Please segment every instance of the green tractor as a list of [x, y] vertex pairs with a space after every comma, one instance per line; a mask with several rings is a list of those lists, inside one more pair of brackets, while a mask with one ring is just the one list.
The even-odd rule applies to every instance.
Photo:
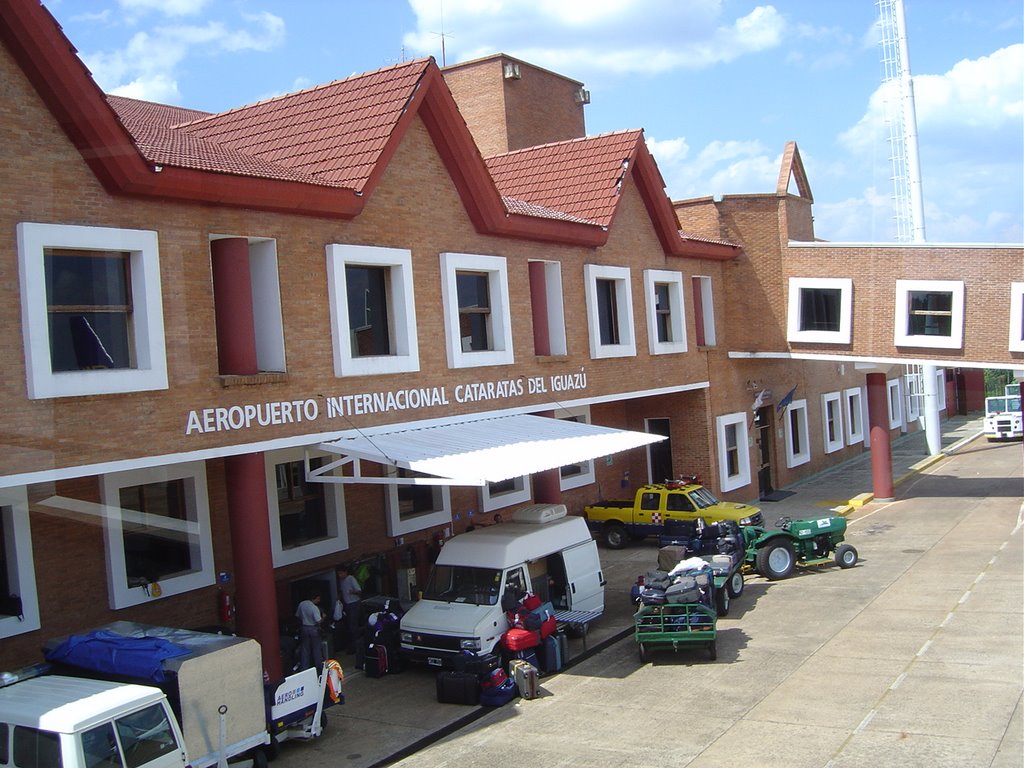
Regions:
[[844, 542], [847, 520], [840, 516], [795, 520], [785, 517], [779, 519], [776, 524], [780, 530], [770, 530], [755, 526], [743, 526], [745, 549], [744, 564], [770, 580], [786, 579], [796, 566], [820, 565], [833, 561], [841, 568], [852, 568], [858, 562], [858, 554], [854, 547]]

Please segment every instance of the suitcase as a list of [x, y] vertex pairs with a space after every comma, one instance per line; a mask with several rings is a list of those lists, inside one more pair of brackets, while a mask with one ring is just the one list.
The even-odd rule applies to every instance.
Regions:
[[569, 646], [568, 637], [566, 633], [562, 631], [557, 631], [554, 636], [559, 644], [562, 663], [563, 667], [569, 662]]
[[479, 703], [480, 693], [480, 687], [477, 674], [468, 672], [443, 671], [437, 674], [436, 683], [437, 702], [444, 703], [470, 705], [475, 705]]
[[507, 649], [511, 651], [518, 651], [534, 647], [540, 644], [541, 640], [539, 633], [535, 631], [516, 628], [510, 628], [502, 637], [502, 645]]
[[541, 650], [542, 670], [544, 674], [551, 674], [560, 671], [562, 667], [561, 647], [555, 635], [549, 635], [542, 643]]
[[480, 705], [493, 706], [500, 706], [512, 700], [518, 693], [518, 689], [515, 682], [512, 678], [507, 678], [504, 682], [499, 685], [488, 688], [481, 691], [479, 701]]
[[[537, 651], [534, 647], [526, 650], [515, 651], [511, 653], [511, 660], [520, 660], [525, 662], [538, 669], [540, 668]], [[511, 662], [509, 665], [509, 673], [511, 676]]]
[[364, 671], [367, 677], [381, 677], [389, 671], [388, 664], [389, 655], [386, 646], [382, 644], [371, 644], [367, 649], [364, 660]]
[[538, 675], [537, 668], [521, 659], [513, 659], [510, 663], [510, 667], [512, 671], [512, 676], [519, 691], [521, 697], [525, 699], [533, 699], [537, 697], [538, 693]]
[[553, 615], [552, 615], [543, 621], [539, 630], [541, 641], [551, 636], [557, 629], [557, 621]]

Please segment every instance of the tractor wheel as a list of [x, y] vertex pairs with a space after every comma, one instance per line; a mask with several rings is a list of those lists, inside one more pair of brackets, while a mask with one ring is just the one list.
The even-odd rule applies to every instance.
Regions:
[[846, 544], [841, 544], [836, 550], [834, 555], [835, 563], [841, 568], [846, 569], [854, 567], [858, 560], [858, 554], [856, 550], [852, 545]]
[[730, 605], [730, 594], [728, 589], [723, 588], [715, 590], [715, 599], [717, 614], [719, 616], [728, 616]]
[[740, 570], [736, 570], [730, 577], [727, 583], [726, 587], [731, 598], [737, 598], [743, 593], [744, 585], [744, 579]]
[[608, 522], [603, 529], [603, 538], [606, 545], [611, 549], [618, 550], [624, 548], [628, 539], [628, 535], [626, 529], [621, 523], [615, 522]]
[[710, 660], [713, 661], [717, 660], [717, 651], [716, 642], [717, 641], [713, 640], [708, 643], [708, 648]]
[[756, 566], [759, 573], [770, 580], [778, 580], [786, 578], [792, 573], [795, 563], [794, 547], [787, 539], [774, 539], [758, 550], [756, 557]]

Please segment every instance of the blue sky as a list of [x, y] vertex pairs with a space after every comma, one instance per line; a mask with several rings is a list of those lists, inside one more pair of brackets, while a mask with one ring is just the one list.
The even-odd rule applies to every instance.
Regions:
[[[44, 0], [105, 91], [202, 110], [219, 111], [425, 55], [443, 58], [450, 64], [501, 51], [581, 81], [592, 94], [585, 121], [590, 134], [642, 127], [673, 199], [723, 194], [774, 192], [784, 143], [797, 141], [813, 192], [816, 235], [832, 241], [894, 241], [890, 151], [880, 92], [883, 74], [877, 28], [879, 10], [874, 0], [778, 0], [771, 4], [740, 0]], [[1024, 242], [1024, 24], [1020, 0], [904, 0], [910, 63], [913, 78], [928, 242]]]

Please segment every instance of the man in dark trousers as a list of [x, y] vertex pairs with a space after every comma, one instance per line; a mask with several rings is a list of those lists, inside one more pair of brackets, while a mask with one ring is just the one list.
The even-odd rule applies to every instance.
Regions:
[[338, 567], [339, 588], [340, 598], [343, 604], [344, 614], [348, 635], [347, 642], [347, 653], [354, 653], [361, 639], [361, 620], [360, 599], [362, 594], [360, 585], [348, 565], [343, 564]]
[[310, 591], [308, 597], [299, 604], [296, 615], [300, 623], [300, 660], [299, 669], [305, 669], [314, 665], [318, 672], [324, 663], [320, 626], [323, 617], [319, 607], [320, 599], [319, 593], [315, 589]]

